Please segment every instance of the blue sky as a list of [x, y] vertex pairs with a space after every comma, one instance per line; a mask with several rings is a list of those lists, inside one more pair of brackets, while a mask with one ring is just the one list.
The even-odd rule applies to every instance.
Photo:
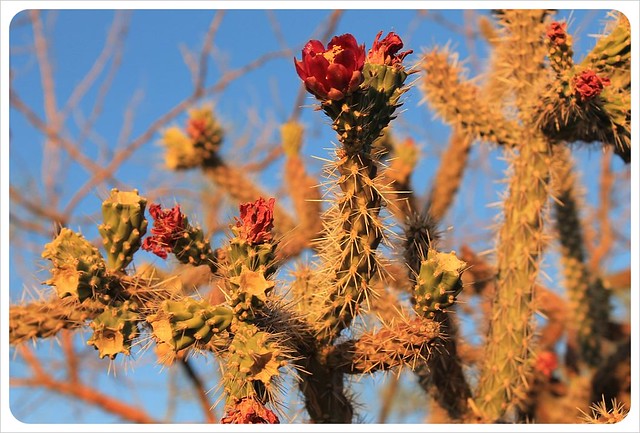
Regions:
[[[95, 158], [103, 141], [112, 151], [119, 138], [125, 110], [134, 101], [135, 115], [130, 133], [133, 138], [144, 132], [148, 126], [192, 92], [191, 75], [182, 58], [181, 45], [197, 53], [215, 11], [209, 10], [136, 10], [129, 13], [129, 29], [121, 55], [121, 63], [95, 126], [98, 136], [88, 137], [84, 145], [89, 155]], [[231, 159], [240, 157], [230, 145], [241, 140], [275, 142], [279, 138], [273, 125], [284, 121], [291, 114], [300, 84], [290, 56], [268, 61], [261, 67], [245, 75], [208, 101], [213, 102], [227, 132], [224, 153]], [[43, 20], [51, 48], [58, 104], [63, 105], [93, 63], [102, 47], [116, 12], [108, 10], [44, 11]], [[406, 61], [415, 63], [424, 49], [449, 44], [464, 60], [470, 56], [469, 47], [457, 32], [426, 18], [418, 19], [416, 10], [346, 10], [334, 34], [351, 33], [369, 48], [378, 30], [395, 31], [406, 39], [407, 47], [415, 52]], [[504, 168], [492, 150], [488, 169], [492, 177], [477, 169], [467, 175], [459, 201], [447, 219], [446, 242], [457, 248], [464, 238], [482, 250], [491, 247], [485, 240], [491, 236], [489, 225], [496, 211], [486, 206], [498, 200], [501, 185], [495, 183]], [[152, 415], [162, 419], [169, 400], [167, 381], [185, 379], [155, 365], [153, 356], [137, 356], [135, 361], [116, 360], [117, 380], [103, 373], [109, 362], [97, 360], [82, 373], [83, 378], [100, 385], [107, 392], [141, 403]], [[264, 10], [228, 10], [215, 39], [217, 57], [230, 69], [242, 67], [263, 54], [283, 48], [270, 23], [270, 14]], [[421, 101], [419, 90], [415, 87], [409, 92], [395, 131], [398, 137], [412, 136], [422, 148], [423, 158], [412, 182], [420, 194], [427, 190], [438, 159], [438, 152], [446, 143], [449, 131]], [[12, 414], [23, 421], [51, 423], [114, 422], [118, 419], [77, 402], [46, 398], [42, 392], [15, 388], [10, 392]], [[15, 17], [10, 30], [12, 89], [44, 119], [41, 79], [33, 54], [21, 48], [32, 44], [33, 35], [24, 13]], [[42, 190], [40, 170], [44, 165], [42, 151], [43, 137], [13, 108], [10, 113], [10, 184], [25, 185], [31, 178], [34, 188]], [[160, 182], [174, 187], [198, 189], [205, 183], [194, 174], [176, 176], [163, 168], [158, 134], [142, 146], [115, 174], [122, 183], [142, 189]], [[277, 10], [272, 13], [280, 24], [283, 41], [298, 58], [301, 46], [312, 37], [317, 37], [331, 10]], [[25, 287], [45, 290], [37, 284], [46, 274], [41, 271], [46, 265], [32, 255], [10, 250], [11, 300], [20, 300]], [[306, 98], [301, 120], [308, 128], [305, 154], [326, 158], [333, 137], [327, 121], [313, 107], [313, 99]], [[568, 18], [578, 57], [592, 46], [595, 39], [587, 35], [600, 33], [605, 11], [559, 11], [558, 19]], [[582, 146], [576, 152], [585, 182], [587, 202], [594, 202], [598, 191], [599, 153]], [[92, 175], [73, 163], [61, 173], [70, 187], [59, 191], [62, 204]], [[200, 410], [192, 396], [186, 395], [172, 418], [175, 422], [201, 420]], [[103, 185], [79, 204], [76, 216], [95, 215], [107, 190]], [[211, 386], [215, 385], [216, 360], [199, 359], [196, 366]], [[262, 179], [275, 195], [282, 161], [274, 164]], [[437, 12], [453, 26], [464, 26], [464, 10]], [[99, 94], [97, 87], [89, 91], [80, 105], [86, 116]], [[367, 393], [378, 392], [371, 383], [380, 383], [380, 377], [356, 385], [368, 403]], [[222, 71], [211, 61], [206, 82], [215, 83]], [[488, 53], [486, 45], [478, 39], [474, 51], [482, 64]], [[65, 126], [70, 136], [77, 137], [79, 130], [71, 115]], [[406, 418], [389, 420], [399, 422], [420, 422], [423, 413], [417, 411]], [[365, 420], [375, 421], [375, 407], [365, 405]], [[50, 353], [50, 342], [40, 342], [37, 352], [45, 356]], [[618, 262], [608, 264], [610, 269], [627, 267], [629, 262], [624, 257]], [[118, 381], [140, 381], [135, 393]], [[309, 158], [309, 169], [318, 174], [322, 163]], [[471, 160], [480, 165], [482, 149], [475, 148]], [[88, 235], [95, 235], [95, 228], [75, 222]], [[42, 236], [26, 237], [37, 246], [47, 241]], [[12, 365], [12, 375], [22, 375], [22, 365]], [[168, 194], [162, 198], [168, 204], [181, 196]], [[182, 124], [186, 116], [181, 114], [172, 124]], [[467, 63], [471, 75], [483, 72], [473, 70], [473, 64]], [[77, 340], [79, 345], [90, 336], [86, 334]], [[487, 228], [478, 237], [478, 225]], [[629, 227], [620, 228], [628, 235]]]

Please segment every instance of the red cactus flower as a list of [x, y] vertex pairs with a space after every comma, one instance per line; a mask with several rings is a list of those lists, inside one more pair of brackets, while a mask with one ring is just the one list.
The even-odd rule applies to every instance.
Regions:
[[237, 219], [236, 227], [239, 229], [239, 236], [247, 241], [251, 245], [261, 244], [272, 239], [271, 230], [273, 227], [273, 216], [275, 199], [271, 198], [266, 202], [262, 197], [254, 202], [245, 203], [240, 205], [240, 219]]
[[413, 52], [413, 50], [409, 50], [401, 53], [397, 53], [403, 48], [403, 42], [399, 36], [394, 32], [390, 32], [384, 39], [380, 40], [380, 38], [383, 32], [381, 30], [376, 37], [366, 59], [368, 63], [392, 66], [397, 64], [401, 64], [405, 57]]
[[550, 351], [544, 351], [537, 356], [535, 365], [535, 369], [544, 375], [545, 377], [550, 378], [552, 373], [558, 366], [558, 361], [557, 357], [555, 353]]
[[340, 100], [357, 89], [363, 80], [362, 69], [364, 65], [365, 53], [364, 45], [358, 46], [357, 42], [353, 35], [347, 33], [340, 36], [333, 37], [326, 48], [319, 40], [310, 40], [302, 50], [302, 60], [300, 61], [294, 58], [297, 73], [303, 81], [307, 90], [321, 100]]
[[554, 45], [561, 45], [566, 43], [567, 39], [566, 27], [566, 23], [552, 22], [547, 29], [546, 35]]
[[591, 99], [600, 94], [605, 86], [609, 86], [610, 82], [609, 78], [598, 76], [595, 71], [588, 69], [575, 77], [573, 83], [574, 89], [582, 101], [586, 101]]
[[221, 424], [280, 424], [278, 417], [274, 413], [259, 402], [252, 398], [244, 398], [231, 409], [228, 411], [226, 416], [221, 419]]
[[186, 228], [186, 220], [184, 214], [181, 213], [179, 204], [173, 208], [163, 210], [159, 204], [153, 204], [149, 207], [149, 211], [154, 220], [154, 225], [151, 230], [152, 236], [145, 238], [142, 245], [142, 249], [153, 253], [164, 259], [167, 258], [168, 253], [172, 252], [175, 242], [182, 234]]
[[189, 136], [193, 141], [197, 141], [202, 138], [205, 132], [206, 128], [206, 119], [188, 119], [186, 131]]

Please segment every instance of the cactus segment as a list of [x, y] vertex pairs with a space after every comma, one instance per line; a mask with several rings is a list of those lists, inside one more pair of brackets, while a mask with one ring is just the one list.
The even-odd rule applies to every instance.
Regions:
[[86, 343], [92, 345], [99, 351], [99, 356], [101, 359], [107, 356], [113, 360], [119, 352], [129, 356], [132, 343], [138, 334], [137, 324], [139, 319], [134, 306], [126, 302], [117, 307], [106, 307], [104, 311], [93, 320], [91, 326], [94, 331], [93, 335]]
[[104, 291], [108, 281], [105, 263], [99, 251], [80, 234], [66, 228], [62, 228], [59, 234], [52, 242], [45, 245], [42, 257], [51, 261], [54, 265], [51, 270], [52, 278], [44, 283], [49, 285], [54, 286], [59, 297], [63, 298], [68, 296], [82, 300], [92, 297], [96, 292]]
[[157, 313], [148, 316], [147, 320], [153, 328], [153, 335], [158, 343], [167, 345], [175, 351], [179, 351], [195, 344], [204, 344], [209, 342], [214, 335], [227, 330], [231, 324], [233, 313], [229, 308], [219, 306], [215, 307], [210, 305], [206, 300], [198, 301], [191, 298], [185, 298], [181, 301], [164, 300]]
[[252, 320], [255, 316], [255, 311], [263, 307], [267, 300], [267, 296], [272, 290], [275, 284], [274, 282], [266, 279], [263, 272], [252, 271], [244, 265], [239, 276], [229, 278], [230, 283], [235, 289], [232, 294], [230, 303], [236, 316], [241, 320]]
[[347, 154], [370, 153], [373, 144], [394, 117], [395, 110], [400, 106], [399, 99], [408, 89], [403, 86], [408, 74], [401, 67], [365, 63], [363, 70], [364, 80], [360, 90], [339, 101], [329, 100], [323, 101], [321, 106], [326, 115], [333, 119], [333, 128], [336, 132]]
[[130, 191], [120, 191], [114, 188], [111, 192], [110, 197], [105, 200], [102, 205], [103, 224], [98, 227], [107, 253], [107, 268], [111, 271], [120, 272], [133, 260], [133, 254], [141, 247], [141, 238], [146, 234], [147, 226], [147, 221], [144, 215], [147, 199], [138, 195], [138, 190]]
[[223, 381], [229, 404], [234, 404], [247, 397], [257, 397], [259, 401], [266, 402], [270, 400], [270, 396], [280, 375], [279, 368], [286, 364], [286, 352], [274, 340], [270, 335], [262, 331], [256, 326], [247, 322], [237, 322], [233, 329], [234, 336], [228, 350], [228, 357], [223, 377]]
[[414, 308], [417, 313], [428, 319], [433, 319], [437, 311], [444, 311], [455, 303], [456, 297], [462, 290], [462, 283], [461, 278], [463, 270], [466, 266], [465, 262], [458, 259], [454, 252], [448, 253], [442, 253], [430, 248], [428, 252], [427, 259], [421, 262], [420, 270], [417, 282], [414, 288], [413, 297]]

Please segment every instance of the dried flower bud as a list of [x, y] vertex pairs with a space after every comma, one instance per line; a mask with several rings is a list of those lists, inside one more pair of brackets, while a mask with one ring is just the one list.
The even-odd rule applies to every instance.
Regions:
[[252, 398], [244, 398], [238, 402], [235, 406], [228, 411], [226, 416], [221, 419], [221, 424], [280, 424], [278, 417], [270, 410], [266, 408], [263, 404]]
[[146, 238], [142, 245], [142, 249], [153, 253], [164, 259], [167, 258], [168, 253], [172, 252], [176, 240], [180, 238], [184, 232], [187, 224], [184, 214], [181, 213], [179, 204], [172, 208], [163, 210], [159, 204], [152, 204], [149, 209], [150, 214], [154, 219], [154, 225], [151, 230], [152, 236]]
[[273, 217], [275, 198], [270, 198], [267, 202], [262, 197], [254, 202], [245, 203], [240, 205], [240, 219], [237, 219], [236, 227], [238, 228], [239, 236], [252, 245], [261, 244], [270, 241], [272, 238], [271, 231], [273, 227]]
[[573, 85], [575, 91], [579, 96], [582, 101], [587, 101], [601, 94], [604, 87], [610, 84], [610, 78], [598, 76], [595, 71], [588, 69], [585, 70], [574, 78]]
[[554, 45], [562, 45], [567, 42], [566, 23], [552, 22], [547, 29], [547, 33], [546, 35]]
[[376, 37], [366, 59], [368, 63], [391, 66], [396, 65], [400, 65], [406, 56], [414, 52], [410, 50], [401, 53], [397, 53], [403, 48], [403, 42], [399, 36], [394, 32], [390, 32], [384, 39], [380, 40], [380, 36], [384, 33], [381, 30]]

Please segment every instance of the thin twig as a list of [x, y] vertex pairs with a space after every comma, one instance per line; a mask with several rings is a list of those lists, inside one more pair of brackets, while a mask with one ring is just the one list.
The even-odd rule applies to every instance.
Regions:
[[216, 423], [217, 421], [215, 414], [208, 399], [204, 384], [190, 363], [188, 359], [182, 358], [180, 366], [181, 365], [194, 386], [198, 396], [198, 400], [207, 420], [208, 423]]
[[122, 419], [137, 423], [160, 423], [150, 416], [142, 409], [133, 407], [131, 404], [126, 404], [82, 383], [77, 383], [58, 381], [44, 371], [41, 364], [31, 351], [24, 344], [16, 349], [25, 360], [34, 373], [34, 377], [26, 379], [11, 379], [11, 386], [21, 386], [42, 388], [86, 402], [100, 408], [105, 411], [120, 416]]

